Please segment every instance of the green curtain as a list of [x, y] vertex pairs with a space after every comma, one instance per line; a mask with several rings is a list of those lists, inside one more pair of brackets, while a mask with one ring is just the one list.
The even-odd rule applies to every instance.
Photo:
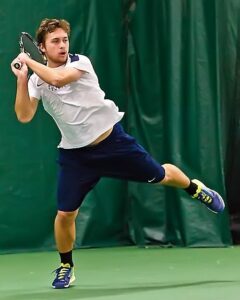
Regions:
[[[53, 224], [56, 208], [56, 181], [57, 167], [56, 162], [59, 133], [51, 118], [40, 108], [34, 120], [26, 125], [18, 123], [14, 113], [15, 79], [8, 65], [18, 52], [17, 42], [20, 31], [25, 31], [34, 34], [40, 21], [46, 17], [65, 18], [72, 24], [71, 51], [89, 56], [99, 77], [100, 85], [106, 93], [106, 98], [113, 99], [122, 111], [126, 112], [122, 125], [161, 163], [174, 163], [192, 178], [198, 178], [226, 196], [225, 171], [231, 169], [228, 157], [234, 157], [229, 144], [234, 135], [229, 136], [229, 131], [235, 127], [233, 120], [236, 113], [233, 90], [236, 77], [238, 30], [240, 0], [136, 0], [41, 0], [1, 0], [0, 7], [0, 58], [2, 73], [0, 77], [1, 104], [0, 117], [2, 146], [0, 150], [0, 182], [1, 186], [0, 223], [0, 252], [9, 252], [54, 249]], [[76, 247], [94, 247], [135, 244], [141, 246], [149, 245], [203, 247], [220, 247], [230, 245], [231, 241], [228, 209], [221, 215], [212, 214], [202, 205], [189, 198], [184, 191], [166, 187], [128, 182], [104, 178], [86, 198], [77, 220], [77, 236]]]

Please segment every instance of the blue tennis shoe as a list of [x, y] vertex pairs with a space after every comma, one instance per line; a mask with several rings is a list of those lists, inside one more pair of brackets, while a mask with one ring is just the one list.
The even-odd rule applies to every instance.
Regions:
[[69, 265], [71, 264], [64, 264], [62, 263], [59, 268], [58, 268], [54, 271], [53, 271], [56, 275], [56, 276], [52, 284], [52, 287], [56, 289], [59, 289], [68, 288], [70, 285], [75, 279], [74, 272], [74, 268]]
[[198, 187], [197, 191], [195, 195], [193, 195], [193, 198], [200, 200], [202, 203], [206, 205], [208, 209], [215, 213], [219, 213], [223, 211], [225, 207], [224, 201], [223, 200], [221, 196], [215, 191], [210, 189], [203, 184], [203, 183], [196, 179], [195, 179], [191, 181], [196, 184]]

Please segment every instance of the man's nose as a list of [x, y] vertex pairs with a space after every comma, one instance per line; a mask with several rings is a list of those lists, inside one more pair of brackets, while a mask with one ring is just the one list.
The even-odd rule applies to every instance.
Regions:
[[64, 41], [60, 42], [60, 48], [64, 48], [65, 47], [65, 43], [63, 42]]

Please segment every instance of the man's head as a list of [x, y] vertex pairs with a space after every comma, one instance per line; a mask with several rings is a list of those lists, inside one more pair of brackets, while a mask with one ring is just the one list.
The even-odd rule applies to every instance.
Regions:
[[65, 63], [67, 59], [68, 55], [69, 47], [69, 41], [70, 27], [69, 23], [65, 20], [61, 19], [62, 20], [52, 19], [44, 19], [41, 23], [39, 29], [37, 30], [36, 37], [39, 46], [41, 50], [45, 55], [48, 61], [48, 65], [52, 67], [56, 67], [61, 65]]
[[45, 36], [49, 33], [54, 32], [57, 28], [61, 28], [62, 29], [67, 33], [68, 37], [70, 36], [70, 25], [66, 20], [62, 19], [49, 19], [45, 18], [47, 19], [43, 19], [36, 33], [36, 39], [39, 45], [40, 44], [44, 44], [45, 40]]

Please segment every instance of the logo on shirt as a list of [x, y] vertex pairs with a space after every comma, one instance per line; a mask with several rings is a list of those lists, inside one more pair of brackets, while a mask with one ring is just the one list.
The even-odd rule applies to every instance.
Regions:
[[48, 86], [48, 90], [52, 91], [53, 92], [59, 90], [60, 88], [55, 86], [49, 85]]
[[63, 91], [68, 89], [70, 85], [68, 84], [65, 85], [61, 87], [59, 87], [48, 84], [47, 89], [48, 87], [48, 90], [52, 92]]
[[42, 85], [46, 82], [41, 82], [39, 85], [37, 82], [37, 87], [43, 86]]

